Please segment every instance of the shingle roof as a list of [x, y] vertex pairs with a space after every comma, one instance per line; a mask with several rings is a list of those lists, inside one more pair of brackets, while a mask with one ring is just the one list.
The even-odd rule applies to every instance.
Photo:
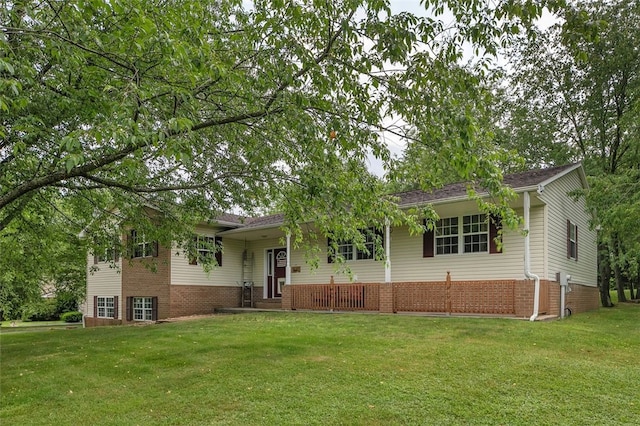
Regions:
[[230, 213], [225, 213], [216, 217], [216, 221], [232, 223], [241, 225], [242, 224], [246, 222], [249, 218], [245, 216], [238, 215]]
[[[410, 191], [394, 194], [392, 195], [399, 198], [399, 206], [403, 207], [418, 204], [426, 203], [454, 198], [467, 195], [467, 182], [460, 182], [447, 185], [439, 189], [429, 192], [418, 190]], [[503, 184], [508, 186], [515, 190], [536, 186], [572, 167], [577, 164], [568, 164], [563, 166], [541, 169], [531, 170], [523, 172], [506, 175], [503, 178]], [[231, 214], [225, 214], [218, 217], [218, 220], [226, 222], [237, 223], [241, 229], [248, 229], [262, 227], [268, 227], [272, 225], [281, 225], [284, 221], [284, 215], [281, 213], [276, 214], [252, 218]], [[482, 192], [482, 188], [477, 188], [477, 192]]]
[[[394, 194], [393, 195], [399, 198], [399, 206], [406, 206], [448, 199], [466, 195], [467, 185], [466, 181], [443, 186], [443, 187], [430, 192], [419, 190], [410, 191]], [[503, 177], [503, 184], [510, 187], [515, 190], [528, 187], [535, 186], [543, 182], [569, 168], [575, 166], [575, 164], [568, 164], [566, 165], [543, 169], [539, 169], [506, 175]], [[478, 191], [482, 191], [482, 188], [477, 188]]]
[[270, 225], [281, 224], [284, 222], [284, 215], [281, 213], [266, 216], [247, 219], [245, 223], [244, 229]]

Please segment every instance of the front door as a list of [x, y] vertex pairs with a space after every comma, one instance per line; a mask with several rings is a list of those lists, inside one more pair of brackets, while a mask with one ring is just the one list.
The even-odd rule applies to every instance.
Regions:
[[276, 298], [280, 298], [282, 295], [282, 286], [284, 286], [286, 278], [287, 254], [286, 248], [279, 248], [275, 249], [268, 249], [266, 254], [267, 272], [267, 299]]

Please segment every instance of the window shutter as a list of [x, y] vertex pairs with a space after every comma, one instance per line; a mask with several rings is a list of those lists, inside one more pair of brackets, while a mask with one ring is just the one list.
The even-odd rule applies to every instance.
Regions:
[[332, 242], [331, 238], [327, 238], [327, 262], [330, 263], [334, 263], [335, 259], [335, 256], [331, 254], [331, 248]]
[[95, 266], [98, 262], [98, 255], [96, 254], [94, 254], [93, 259], [93, 263]]
[[[501, 228], [501, 217], [491, 215], [489, 218], [489, 248], [491, 254], [501, 253], [503, 249], [498, 248], [498, 244], [495, 242], [498, 237], [498, 233]], [[499, 241], [502, 241], [501, 236]]]
[[114, 296], [114, 319], [118, 319], [119, 313], [119, 298], [118, 296]]
[[222, 247], [223, 249], [222, 241], [222, 237], [215, 236], [215, 250], [216, 248], [215, 257], [216, 261], [218, 265], [218, 266], [222, 266]]
[[133, 317], [133, 297], [127, 297], [126, 300], [126, 320], [128, 321], [132, 321]]
[[133, 245], [135, 240], [135, 233], [136, 231], [132, 229], [126, 237], [126, 247], [128, 251], [128, 258], [133, 259], [135, 254]]
[[375, 233], [379, 236], [381, 240], [381, 245], [383, 251], [382, 254], [383, 256], [385, 252], [385, 234], [384, 229], [375, 229]]
[[[434, 257], [434, 230], [430, 229], [426, 229], [423, 235], [423, 257]], [[423, 222], [426, 228], [426, 218]]]
[[152, 256], [154, 257], [158, 257], [159, 250], [159, 246], [158, 241], [155, 241], [151, 243], [152, 245]]
[[115, 239], [114, 244], [114, 253], [113, 251], [114, 259], [114, 263], [117, 263], [119, 259], [119, 244], [118, 246], [119, 241]]
[[156, 297], [152, 297], [152, 319], [153, 321], [157, 321], [158, 317], [158, 298]]
[[566, 235], [567, 253], [566, 255], [568, 260], [569, 259], [571, 258], [571, 242], [570, 238], [571, 228], [571, 223], [569, 219], [567, 219], [567, 228]]
[[579, 226], [575, 225], [575, 261], [579, 260], [578, 259], [578, 227]]
[[189, 265], [196, 265], [198, 264], [197, 260], [199, 252], [198, 251], [198, 237], [197, 235], [193, 237], [193, 248], [189, 249], [188, 250], [189, 254], [188, 252]]
[[97, 298], [99, 297], [95, 296], [93, 298], [93, 305], [94, 303], [93, 310], [93, 317], [96, 318], [98, 317], [97, 313], [98, 311], [97, 306], [98, 302]]

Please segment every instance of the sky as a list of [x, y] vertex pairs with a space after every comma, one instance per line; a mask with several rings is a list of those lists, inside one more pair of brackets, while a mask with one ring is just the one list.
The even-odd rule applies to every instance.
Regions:
[[[420, 4], [420, 0], [390, 0], [391, 9], [393, 13], [409, 12], [417, 16], [428, 16], [429, 12]], [[394, 135], [382, 133], [381, 137], [388, 147], [392, 155], [398, 157], [402, 156], [405, 147], [405, 143], [401, 139]], [[371, 172], [380, 177], [384, 176], [385, 172], [382, 161], [376, 158], [372, 155], [368, 155], [368, 165]], [[536, 24], [542, 29], [545, 29], [552, 25], [559, 20], [546, 10]], [[470, 46], [466, 49], [465, 62], [473, 58], [473, 54]], [[453, 20], [453, 15], [444, 15], [439, 19], [448, 20]], [[390, 118], [386, 124], [402, 124]], [[503, 62], [498, 57], [497, 64]]]

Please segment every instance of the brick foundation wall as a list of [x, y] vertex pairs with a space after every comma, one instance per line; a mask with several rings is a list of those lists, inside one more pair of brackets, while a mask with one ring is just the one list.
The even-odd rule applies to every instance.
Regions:
[[[291, 285], [285, 285], [282, 289], [281, 308], [285, 310], [291, 310], [292, 308], [292, 292]], [[260, 302], [258, 303], [262, 303], [264, 302]]]
[[379, 290], [379, 309], [381, 313], [395, 313], [394, 298], [394, 292], [393, 283], [381, 283]]
[[171, 317], [170, 308], [170, 262], [171, 250], [161, 246], [160, 245], [157, 257], [151, 257], [128, 259], [123, 259], [121, 268], [122, 280], [122, 313], [123, 323], [127, 323], [126, 302], [128, 297], [158, 297], [157, 317], [159, 320]]
[[599, 309], [600, 304], [599, 291], [597, 287], [588, 286], [571, 283], [570, 285], [571, 291], [566, 296], [566, 306], [570, 308], [573, 314]]
[[213, 313], [214, 308], [231, 307], [241, 307], [241, 287], [237, 286], [213, 286], [191, 285], [170, 285], [170, 316], [173, 317]]
[[109, 326], [121, 325], [123, 320], [116, 319], [96, 318], [85, 316], [84, 319], [85, 327]]

